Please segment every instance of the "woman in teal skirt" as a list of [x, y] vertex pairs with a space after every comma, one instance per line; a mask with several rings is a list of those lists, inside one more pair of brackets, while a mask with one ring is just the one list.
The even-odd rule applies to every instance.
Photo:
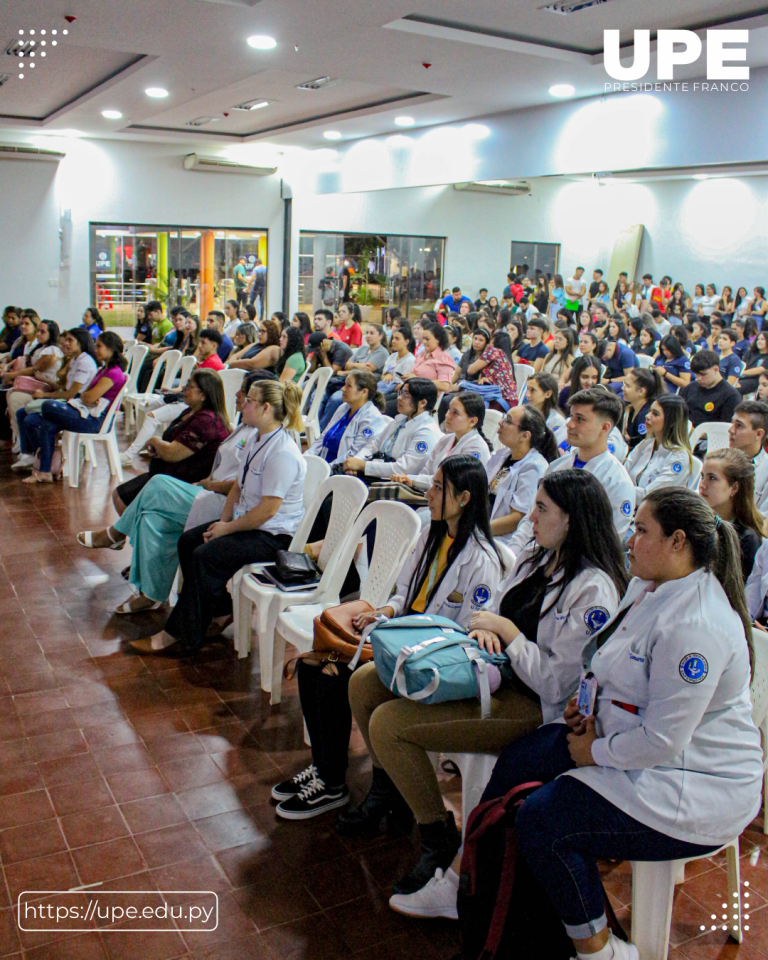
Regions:
[[[178, 566], [177, 542], [186, 528], [217, 520], [221, 514], [229, 490], [240, 469], [243, 452], [254, 428], [241, 424], [219, 447], [210, 478], [194, 485], [160, 473], [154, 476], [127, 508], [116, 523], [102, 531], [84, 531], [76, 537], [81, 545], [94, 548], [121, 549], [129, 539], [133, 547], [132, 560], [127, 578], [139, 593], [115, 609], [117, 614], [132, 614], [160, 608], [167, 602]], [[241, 412], [248, 391], [256, 376], [245, 377], [237, 396], [237, 411]]]

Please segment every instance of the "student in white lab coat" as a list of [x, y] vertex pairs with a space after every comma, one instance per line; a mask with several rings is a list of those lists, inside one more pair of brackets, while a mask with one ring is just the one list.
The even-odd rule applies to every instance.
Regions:
[[637, 504], [652, 490], [664, 487], [687, 485], [692, 473], [693, 458], [688, 437], [688, 410], [686, 402], [679, 395], [665, 394], [654, 399], [646, 418], [647, 438], [633, 448], [624, 464], [635, 486]]
[[425, 378], [413, 377], [401, 385], [398, 394], [397, 408], [398, 414], [383, 432], [374, 437], [354, 456], [348, 457], [344, 463], [344, 473], [361, 475], [370, 482], [378, 480], [389, 480], [393, 475], [406, 473], [423, 461], [442, 437], [440, 430], [432, 415], [437, 400], [438, 392], [433, 382]]
[[355, 369], [348, 374], [341, 392], [343, 402], [335, 412], [327, 427], [309, 448], [306, 453], [322, 457], [333, 467], [338, 465], [339, 473], [346, 458], [356, 456], [360, 450], [377, 435], [383, 432], [388, 423], [383, 413], [384, 401], [377, 389], [377, 382], [372, 373]]
[[[469, 701], [441, 704], [443, 726], [430, 749], [438, 751], [500, 753], [504, 735], [517, 738], [525, 733], [521, 722], [520, 696], [539, 702], [544, 723], [559, 720], [568, 702], [578, 689], [583, 664], [596, 650], [594, 636], [617, 610], [627, 585], [622, 546], [613, 528], [610, 503], [600, 483], [588, 472], [570, 469], [549, 474], [538, 487], [533, 517], [535, 543], [525, 550], [499, 589], [496, 610], [476, 612], [471, 621], [472, 633], [482, 648], [494, 653], [506, 652], [514, 672], [514, 681], [495, 692], [492, 722], [474, 719]], [[397, 894], [390, 899], [392, 909], [410, 916], [444, 916], [455, 919], [459, 864], [458, 857], [449, 871], [441, 863], [422, 889], [410, 894]], [[408, 800], [406, 789], [395, 779]]]
[[768, 403], [759, 400], [743, 401], [735, 409], [729, 429], [729, 446], [742, 450], [751, 460], [755, 469], [755, 493], [754, 498], [758, 511], [764, 516], [768, 515], [768, 455], [764, 448], [768, 431]]
[[[547, 473], [572, 467], [589, 471], [603, 484], [612, 506], [614, 525], [621, 539], [625, 540], [631, 524], [635, 506], [635, 489], [626, 469], [608, 450], [608, 437], [623, 413], [623, 405], [617, 396], [602, 386], [596, 386], [575, 394], [570, 404], [570, 417], [567, 424], [567, 439], [572, 448], [570, 452], [549, 465]], [[507, 545], [515, 554], [519, 554], [532, 537], [530, 517], [524, 517]]]
[[530, 377], [527, 382], [526, 400], [528, 404], [541, 412], [545, 419], [547, 427], [552, 431], [555, 436], [558, 446], [566, 439], [566, 419], [560, 411], [557, 405], [559, 393], [557, 379], [550, 374], [541, 372]]
[[491, 520], [491, 531], [495, 538], [506, 542], [517, 528], [520, 521], [532, 510], [537, 487], [549, 464], [559, 458], [555, 437], [547, 427], [542, 414], [530, 404], [511, 408], [499, 424], [498, 435], [503, 448], [493, 454], [486, 467], [489, 483], [489, 495], [492, 503]]
[[446, 434], [440, 438], [430, 453], [428, 454], [406, 474], [393, 474], [391, 479], [425, 492], [431, 487], [433, 478], [439, 466], [447, 457], [466, 454], [472, 456], [485, 466], [490, 458], [489, 444], [481, 432], [483, 426], [486, 408], [483, 399], [477, 394], [465, 391], [456, 395], [450, 402], [443, 425]]
[[483, 800], [501, 797], [518, 784], [541, 780], [545, 785], [527, 798], [515, 822], [520, 851], [563, 922], [581, 960], [638, 960], [637, 949], [609, 934], [596, 859], [671, 860], [708, 854], [742, 832], [760, 810], [763, 773], [760, 737], [751, 720], [750, 681], [750, 623], [742, 586], [739, 544], [731, 525], [720, 520], [696, 493], [682, 488], [664, 488], [649, 493], [639, 508], [629, 550], [631, 582], [618, 612], [596, 638], [599, 649], [587, 666], [598, 687], [594, 715], [583, 717], [574, 698], [568, 705], [562, 722], [548, 724], [509, 746], [500, 756]]

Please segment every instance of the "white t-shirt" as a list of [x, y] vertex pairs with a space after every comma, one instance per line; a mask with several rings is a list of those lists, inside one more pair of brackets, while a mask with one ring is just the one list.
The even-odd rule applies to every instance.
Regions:
[[392, 374], [395, 382], [402, 382], [402, 376], [410, 373], [415, 365], [416, 359], [415, 355], [409, 352], [403, 358], [399, 359], [397, 353], [393, 352], [389, 356], [383, 368], [382, 375], [388, 374]]
[[717, 294], [712, 296], [706, 296], [699, 298], [694, 298], [693, 302], [697, 299], [700, 303], [702, 312], [704, 316], [711, 316], [712, 312], [716, 309], [720, 298]]
[[570, 288], [577, 296], [575, 298], [581, 301], [586, 291], [586, 284], [583, 279], [577, 279], [573, 277], [566, 281], [566, 301], [574, 299], [567, 293], [567, 288]]
[[261, 526], [259, 530], [276, 535], [285, 534], [290, 536], [294, 534], [304, 514], [303, 495], [306, 464], [295, 442], [281, 426], [263, 437], [256, 433], [249, 440], [244, 457], [244, 467], [240, 474], [241, 494], [234, 511], [234, 517], [238, 518], [258, 506], [264, 496], [280, 497], [282, 502], [277, 514]]
[[54, 356], [54, 363], [45, 370], [36, 373], [36, 378], [40, 380], [56, 386], [58, 372], [61, 367], [63, 360], [63, 354], [60, 348], [54, 345], [50, 345], [37, 350], [32, 358], [32, 364], [41, 358], [47, 356]]
[[81, 392], [87, 389], [98, 369], [96, 362], [89, 354], [81, 353], [75, 358], [71, 362], [67, 372], [66, 381], [66, 389], [69, 390], [73, 384], [77, 383], [81, 384]]

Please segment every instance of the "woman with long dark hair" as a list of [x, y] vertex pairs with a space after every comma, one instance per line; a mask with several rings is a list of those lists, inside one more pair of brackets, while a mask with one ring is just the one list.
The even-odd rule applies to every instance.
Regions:
[[309, 448], [306, 453], [322, 457], [340, 472], [347, 457], [356, 457], [360, 450], [376, 436], [385, 430], [388, 422], [383, 415], [384, 405], [383, 397], [378, 391], [376, 379], [372, 373], [360, 370], [353, 370], [347, 375], [342, 388], [342, 402], [335, 411], [328, 425]]
[[747, 394], [756, 392], [760, 376], [768, 367], [768, 332], [760, 332], [756, 337], [749, 351], [744, 359], [745, 368], [739, 376], [736, 387], [743, 396]]
[[526, 396], [528, 405], [538, 410], [545, 419], [546, 425], [553, 434], [558, 445], [566, 439], [566, 420], [558, 406], [558, 384], [556, 378], [550, 374], [538, 373], [528, 379]]
[[301, 333], [305, 347], [308, 344], [309, 338], [312, 332], [312, 325], [309, 317], [304, 311], [300, 311], [293, 314], [290, 324], [293, 328], [298, 328]]
[[295, 383], [299, 382], [306, 368], [306, 355], [303, 335], [301, 329], [294, 326], [290, 326], [281, 332], [280, 341], [280, 356], [275, 366], [275, 372], [281, 382], [290, 381]]
[[532, 896], [547, 895], [580, 957], [598, 955], [637, 959], [637, 949], [620, 942], [608, 929], [597, 860], [668, 861], [709, 855], [740, 834], [760, 810], [763, 767], [759, 733], [752, 722], [750, 692], [751, 630], [740, 574], [738, 541], [733, 531], [692, 491], [678, 488], [652, 491], [639, 507], [634, 535], [628, 540], [631, 582], [614, 618], [590, 640], [599, 648], [589, 663], [596, 688], [594, 708], [581, 713], [575, 697], [562, 713], [566, 722], [550, 722], [503, 750], [482, 800], [500, 798], [519, 785], [536, 782], [545, 784], [525, 799], [514, 824], [519, 850], [531, 872]]
[[646, 437], [630, 451], [625, 466], [635, 487], [637, 505], [651, 490], [673, 486], [686, 486], [693, 470], [693, 458], [688, 437], [688, 408], [684, 399], [678, 395], [665, 394], [655, 398], [646, 416]]
[[659, 343], [659, 354], [656, 360], [655, 365], [666, 384], [667, 390], [671, 393], [675, 393], [677, 389], [687, 386], [691, 381], [691, 373], [690, 362], [677, 338], [672, 334], [666, 334]]
[[558, 400], [560, 408], [565, 409], [569, 397], [582, 390], [595, 386], [599, 380], [601, 364], [599, 359], [594, 356], [582, 356], [575, 361], [572, 368], [570, 383], [560, 391]]
[[623, 393], [626, 408], [624, 417], [623, 434], [630, 450], [634, 448], [646, 438], [647, 432], [646, 418], [654, 401], [659, 397], [665, 395], [666, 391], [657, 367], [647, 369], [643, 368], [635, 368], [626, 376]]
[[258, 345], [250, 347], [243, 355], [241, 359], [228, 363], [228, 368], [243, 369], [249, 372], [258, 369], [269, 369], [273, 370], [280, 356], [280, 342], [281, 328], [275, 320], [271, 319], [262, 323], [259, 328], [258, 339]]
[[99, 311], [95, 306], [89, 306], [84, 312], [81, 325], [91, 336], [95, 340], [105, 329], [103, 320]]
[[569, 328], [556, 330], [554, 338], [553, 349], [549, 357], [545, 359], [542, 371], [556, 377], [561, 388], [570, 380], [571, 369], [576, 358], [576, 338], [573, 330]]

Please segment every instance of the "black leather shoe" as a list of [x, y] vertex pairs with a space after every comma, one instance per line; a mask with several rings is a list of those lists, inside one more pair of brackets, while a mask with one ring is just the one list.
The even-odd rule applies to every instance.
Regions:
[[373, 767], [373, 775], [370, 790], [364, 801], [354, 810], [342, 810], [337, 819], [337, 829], [343, 835], [351, 836], [355, 835], [374, 834], [378, 831], [383, 820], [386, 816], [389, 823], [394, 823], [406, 832], [410, 830], [413, 822], [413, 814], [387, 773], [381, 768]]
[[419, 825], [421, 844], [419, 860], [411, 872], [396, 883], [393, 889], [395, 894], [411, 894], [423, 888], [434, 876], [438, 868], [444, 871], [448, 869], [461, 845], [461, 835], [456, 826], [453, 813], [449, 812], [446, 819], [427, 824]]

